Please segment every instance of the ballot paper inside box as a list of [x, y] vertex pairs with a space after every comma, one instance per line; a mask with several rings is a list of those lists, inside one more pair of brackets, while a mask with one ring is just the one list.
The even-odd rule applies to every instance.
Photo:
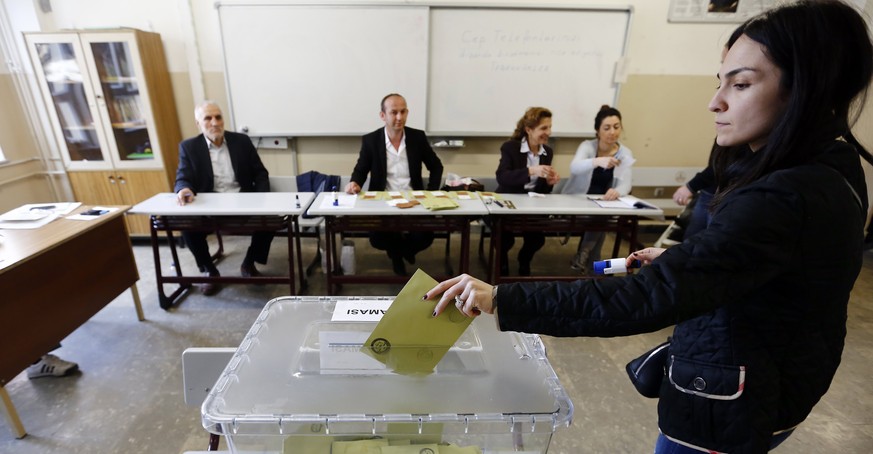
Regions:
[[364, 297], [282, 297], [268, 302], [206, 399], [202, 408], [202, 423], [208, 431], [225, 436], [231, 452], [308, 453], [364, 452], [398, 454], [433, 450], [434, 454], [510, 453], [546, 453], [553, 433], [571, 422], [574, 408], [548, 361], [538, 335], [498, 332], [491, 317], [479, 317], [473, 322], [428, 375], [408, 375], [395, 372], [388, 365], [360, 352], [360, 346], [376, 326], [376, 321], [330, 321], [337, 304]]

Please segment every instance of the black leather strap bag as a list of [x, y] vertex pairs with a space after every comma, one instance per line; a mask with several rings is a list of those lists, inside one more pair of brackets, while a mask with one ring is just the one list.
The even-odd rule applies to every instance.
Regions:
[[661, 385], [666, 375], [666, 366], [670, 341], [668, 338], [668, 341], [661, 344], [637, 358], [629, 362], [626, 366], [626, 370], [632, 383], [639, 393], [645, 397], [654, 398], [658, 397]]

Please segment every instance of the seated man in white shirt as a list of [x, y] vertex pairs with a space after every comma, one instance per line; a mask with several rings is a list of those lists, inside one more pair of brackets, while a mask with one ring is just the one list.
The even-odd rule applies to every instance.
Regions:
[[[195, 119], [202, 134], [181, 142], [179, 148], [179, 163], [174, 190], [177, 194], [178, 204], [184, 205], [193, 201], [196, 194], [203, 192], [270, 192], [268, 173], [249, 137], [244, 134], [225, 131], [222, 113], [218, 105], [211, 101], [204, 101], [195, 107]], [[257, 232], [252, 235], [252, 241], [240, 268], [241, 275], [245, 277], [260, 276], [260, 272], [254, 267], [254, 262], [265, 264], [274, 232]], [[194, 256], [200, 270], [210, 276], [220, 276], [218, 271], [211, 259], [206, 238], [207, 234], [202, 232], [183, 232], [182, 236]], [[213, 283], [202, 286], [203, 293], [208, 296], [215, 294], [221, 288]]]
[[[384, 97], [381, 103], [380, 117], [386, 126], [363, 136], [359, 157], [345, 191], [350, 194], [357, 194], [370, 174], [371, 178], [369, 191], [436, 190], [440, 187], [443, 169], [442, 163], [431, 147], [426, 135], [423, 131], [405, 126], [408, 115], [406, 100], [401, 95], [392, 93]], [[373, 247], [385, 251], [392, 262], [394, 273], [400, 275], [407, 275], [403, 259], [414, 265], [416, 253], [428, 248], [432, 244], [434, 236], [432, 232], [373, 232], [370, 236], [370, 242]], [[428, 181], [426, 187], [422, 176], [422, 164], [429, 170]]]

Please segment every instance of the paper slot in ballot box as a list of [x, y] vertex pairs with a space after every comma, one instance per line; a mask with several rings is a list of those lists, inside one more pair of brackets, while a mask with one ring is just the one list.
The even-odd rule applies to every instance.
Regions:
[[225, 436], [232, 453], [323, 453], [348, 452], [387, 453], [426, 452], [460, 454], [487, 453], [546, 453], [554, 431], [572, 421], [573, 406], [546, 357], [539, 336], [497, 331], [492, 317], [477, 317], [429, 374], [401, 374], [359, 350], [375, 327], [377, 322], [330, 321], [336, 302], [362, 298], [342, 297], [281, 297], [268, 302], [202, 405], [202, 423], [209, 432]]

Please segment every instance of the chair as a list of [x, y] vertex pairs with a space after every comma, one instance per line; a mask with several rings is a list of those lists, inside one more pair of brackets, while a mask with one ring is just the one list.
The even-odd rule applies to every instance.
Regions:
[[[235, 352], [237, 348], [187, 348], [182, 355], [183, 381], [183, 392], [186, 405], [199, 408], [202, 404]], [[216, 451], [219, 443], [219, 435], [210, 434], [207, 451]]]
[[[308, 216], [305, 215], [298, 218], [298, 222], [300, 229], [300, 236], [304, 238], [316, 238], [316, 255], [306, 268], [305, 272], [307, 276], [311, 275], [314, 268], [320, 264], [322, 247], [321, 242], [321, 227], [324, 221], [324, 217]], [[302, 189], [299, 183], [302, 177], [312, 172], [308, 172], [297, 176], [270, 176], [270, 187], [272, 192], [317, 192], [311, 189]], [[310, 188], [311, 184], [307, 184], [302, 187]], [[309, 178], [307, 175], [304, 180]]]
[[[478, 218], [475, 223], [479, 226], [480, 235], [478, 251], [480, 262], [485, 266], [490, 268], [490, 260], [485, 258], [484, 249], [484, 241], [487, 236], [490, 240], [491, 234], [490, 226], [487, 223], [484, 218]], [[484, 185], [484, 192], [495, 192], [498, 185], [496, 179], [497, 178], [477, 178], [475, 179]]]
[[679, 244], [683, 241], [685, 234], [685, 229], [689, 224], [694, 210], [694, 206], [700, 198], [694, 197], [691, 202], [684, 206], [682, 210], [664, 231], [654, 244], [654, 247], [662, 247], [666, 248], [674, 245]]

